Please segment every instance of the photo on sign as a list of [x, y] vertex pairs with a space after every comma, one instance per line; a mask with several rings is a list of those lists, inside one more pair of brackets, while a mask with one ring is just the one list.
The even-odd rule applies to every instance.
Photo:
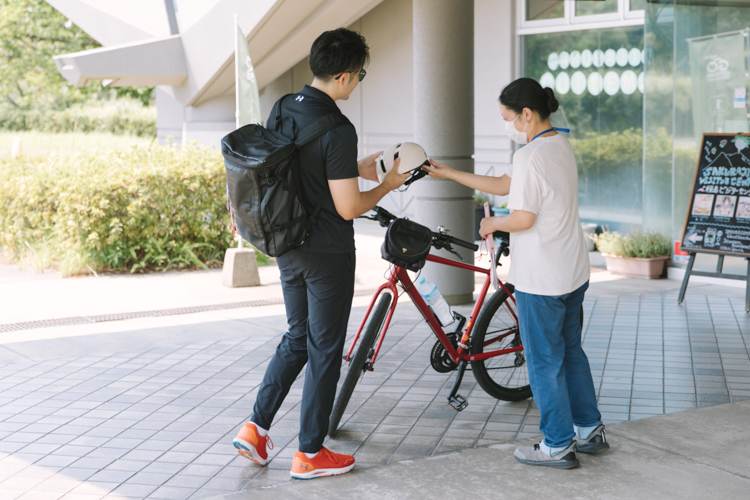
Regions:
[[733, 217], [734, 213], [734, 209], [736, 204], [737, 198], [736, 196], [725, 196], [719, 195], [716, 199], [716, 203], [714, 207], [714, 217]]
[[694, 200], [692, 215], [704, 216], [708, 216], [711, 214], [711, 210], [713, 203], [714, 195], [702, 194], [696, 194]]
[[750, 197], [740, 197], [737, 208], [736, 217], [744, 219], [750, 219]]

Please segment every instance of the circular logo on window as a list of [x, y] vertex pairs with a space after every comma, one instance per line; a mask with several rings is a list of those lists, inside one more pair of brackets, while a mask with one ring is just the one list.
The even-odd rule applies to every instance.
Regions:
[[564, 70], [568, 68], [570, 64], [570, 56], [568, 52], [564, 51], [560, 53], [559, 58], [559, 67]]
[[631, 66], [636, 67], [640, 66], [642, 59], [642, 54], [640, 50], [634, 48], [629, 51], [628, 56], [628, 61]]
[[587, 87], [590, 94], [594, 96], [598, 96], [602, 92], [603, 88], [603, 79], [600, 73], [591, 73], [588, 77]]
[[571, 67], [575, 69], [580, 67], [581, 63], [581, 54], [580, 52], [576, 50], [577, 51], [572, 51], [570, 54], [570, 67]]
[[544, 88], [548, 87], [554, 90], [555, 84], [555, 77], [549, 72], [545, 72], [541, 77], [539, 81], [540, 85]]
[[638, 88], [641, 93], [644, 93], [645, 85], [645, 74], [644, 72], [640, 72], [638, 76]]
[[614, 71], [610, 71], [605, 74], [603, 81], [603, 86], [605, 93], [611, 96], [615, 95], [619, 91], [620, 87], [620, 78], [618, 74]]
[[587, 84], [587, 80], [583, 72], [579, 71], [576, 71], [571, 78], [570, 86], [572, 91], [575, 95], [581, 95], [586, 89]]
[[559, 66], [559, 57], [557, 53], [553, 52], [548, 57], [547, 63], [550, 70], [555, 71]]
[[581, 52], [581, 64], [583, 68], [588, 68], [592, 65], [593, 59], [593, 55], [591, 51], [587, 49]]
[[604, 54], [604, 64], [608, 67], [612, 68], [611, 67], [615, 66], [617, 59], [616, 52], [612, 49], [608, 49]]
[[562, 72], [557, 75], [555, 82], [555, 88], [556, 92], [562, 95], [567, 94], [570, 89], [570, 77], [566, 72]]
[[623, 67], [627, 66], [629, 59], [629, 54], [628, 50], [624, 48], [620, 48], [616, 53], [616, 62], [618, 66]]
[[595, 67], [600, 68], [603, 66], [605, 57], [604, 52], [598, 49], [593, 52], [593, 63]]
[[624, 95], [629, 95], [633, 94], [636, 90], [638, 86], [638, 79], [635, 73], [631, 70], [627, 70], [622, 73], [620, 80], [620, 87]]

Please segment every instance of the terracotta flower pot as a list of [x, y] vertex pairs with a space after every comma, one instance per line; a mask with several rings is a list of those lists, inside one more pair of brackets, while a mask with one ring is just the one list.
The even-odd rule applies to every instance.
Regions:
[[628, 258], [606, 254], [602, 254], [605, 258], [607, 271], [627, 276], [649, 279], [655, 279], [659, 278], [663, 275], [666, 262], [671, 258], [667, 256], [651, 258]]

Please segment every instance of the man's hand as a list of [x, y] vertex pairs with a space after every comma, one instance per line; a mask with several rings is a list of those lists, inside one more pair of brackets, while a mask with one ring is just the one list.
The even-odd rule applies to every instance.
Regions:
[[395, 160], [393, 167], [386, 175], [381, 184], [387, 191], [392, 191], [401, 187], [404, 183], [411, 175], [410, 173], [400, 174], [398, 171], [401, 159], [399, 158]]
[[428, 166], [426, 165], [421, 168], [430, 174], [428, 175], [433, 179], [451, 179], [454, 171], [453, 169], [447, 166], [434, 161], [435, 160], [430, 160], [430, 165]]
[[359, 176], [367, 180], [378, 182], [376, 170], [376, 161], [379, 156], [384, 152], [382, 151], [375, 153], [370, 155], [358, 161]]

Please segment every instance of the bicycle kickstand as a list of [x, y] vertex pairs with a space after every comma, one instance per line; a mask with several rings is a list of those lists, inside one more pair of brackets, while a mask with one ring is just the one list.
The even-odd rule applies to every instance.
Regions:
[[457, 411], [463, 411], [468, 405], [468, 401], [462, 396], [457, 394], [459, 388], [461, 384], [467, 364], [465, 360], [461, 360], [458, 365], [456, 377], [451, 390], [447, 398], [450, 406]]

